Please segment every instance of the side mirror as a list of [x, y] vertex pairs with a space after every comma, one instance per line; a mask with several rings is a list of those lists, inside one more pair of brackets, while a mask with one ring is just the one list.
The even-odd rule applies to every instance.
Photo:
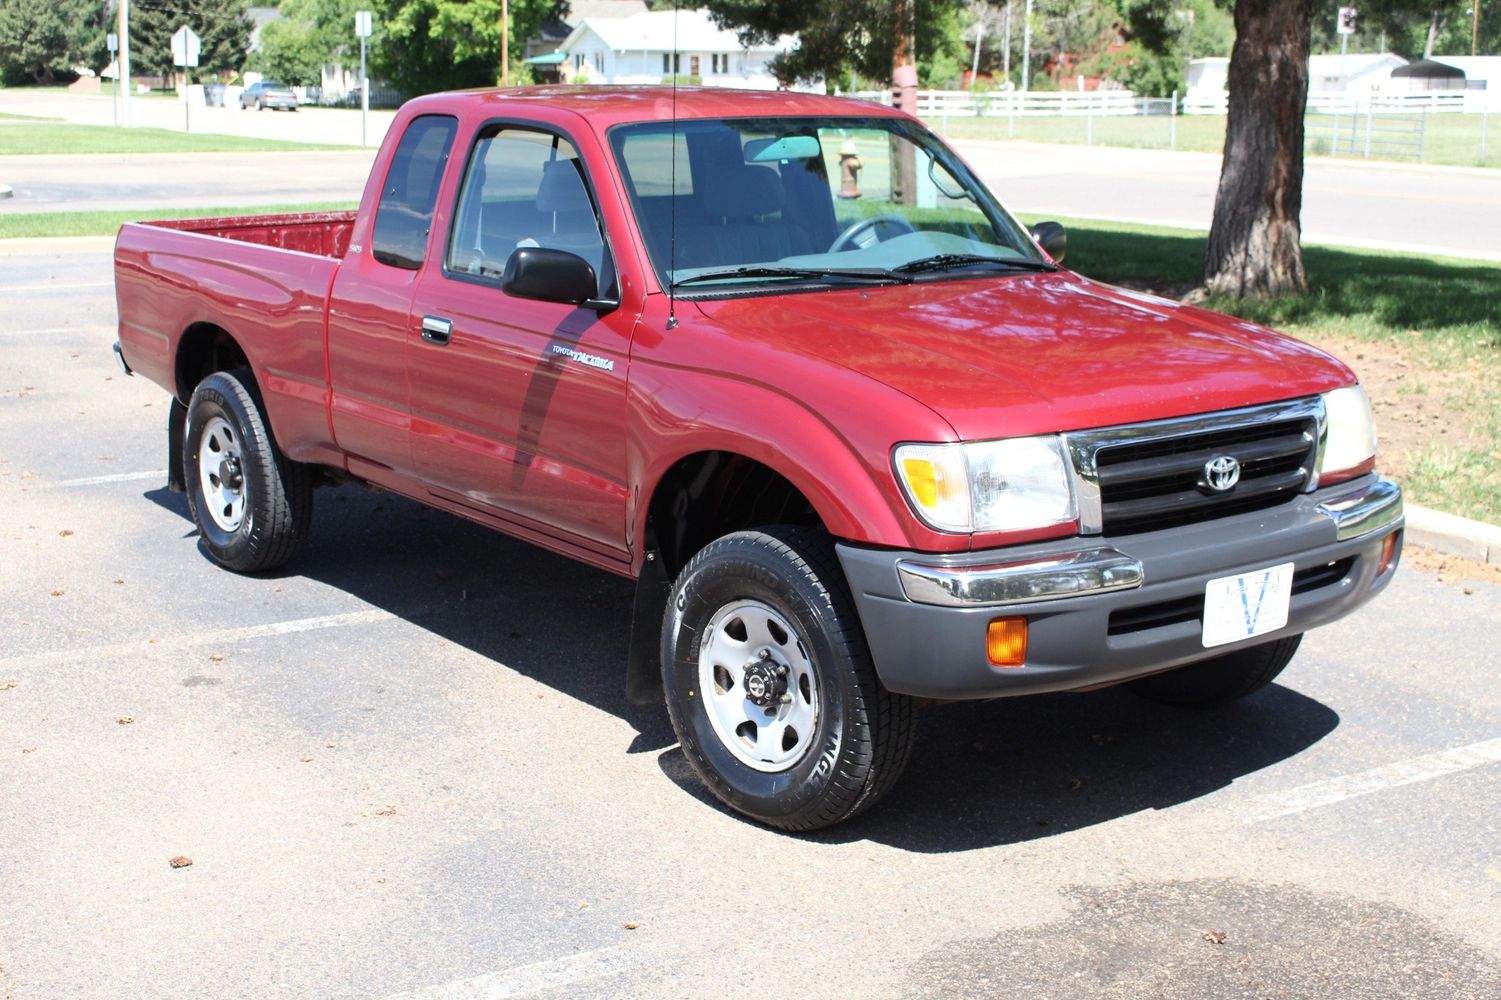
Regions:
[[593, 304], [597, 295], [598, 281], [593, 267], [581, 257], [563, 250], [537, 247], [524, 247], [514, 251], [506, 262], [501, 278], [501, 288], [507, 294], [518, 297], [576, 305]]
[[1029, 231], [1032, 237], [1055, 262], [1061, 264], [1065, 257], [1067, 245], [1067, 234], [1063, 225], [1057, 222], [1047, 221], [1037, 223]]

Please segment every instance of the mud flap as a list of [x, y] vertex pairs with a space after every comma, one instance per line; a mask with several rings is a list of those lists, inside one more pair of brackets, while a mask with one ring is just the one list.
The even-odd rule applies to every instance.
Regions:
[[647, 560], [637, 581], [634, 605], [626, 684], [627, 701], [632, 704], [661, 704], [665, 701], [660, 664], [662, 621], [672, 582], [665, 571], [659, 551], [652, 545], [647, 551]]
[[182, 463], [187, 411], [186, 405], [174, 396], [171, 401], [168, 417], [168, 452], [167, 487], [171, 492], [180, 493], [185, 492], [185, 483]]

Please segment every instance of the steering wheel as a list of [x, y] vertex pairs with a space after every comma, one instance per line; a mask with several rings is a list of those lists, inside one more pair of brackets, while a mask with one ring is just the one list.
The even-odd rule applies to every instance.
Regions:
[[[893, 213], [885, 213], [858, 220], [847, 227], [833, 240], [827, 252], [840, 252], [870, 245], [860, 241], [860, 238], [877, 230], [883, 224], [900, 230], [897, 236], [916, 232], [916, 228], [906, 218]], [[881, 238], [877, 236], [873, 242], [882, 242]]]

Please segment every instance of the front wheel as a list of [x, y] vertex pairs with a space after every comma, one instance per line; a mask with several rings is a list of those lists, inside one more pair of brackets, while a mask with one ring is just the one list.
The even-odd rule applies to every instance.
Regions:
[[306, 466], [288, 460], [279, 452], [262, 415], [259, 398], [249, 371], [219, 372], [204, 379], [194, 391], [188, 406], [183, 454], [183, 472], [189, 506], [205, 549], [215, 561], [233, 571], [249, 573], [271, 570], [292, 559], [306, 537], [311, 520], [312, 490]]
[[1126, 686], [1132, 692], [1152, 701], [1184, 707], [1207, 707], [1225, 704], [1246, 697], [1267, 686], [1291, 661], [1301, 642], [1302, 634], [1242, 649], [1130, 682]]
[[907, 763], [915, 728], [913, 699], [888, 693], [877, 679], [853, 605], [827, 537], [806, 528], [778, 526], [722, 536], [694, 557], [675, 583], [664, 620], [662, 658], [667, 707], [686, 758], [707, 787], [729, 807], [767, 824], [789, 830], [811, 830], [835, 824], [870, 807], [889, 790]]

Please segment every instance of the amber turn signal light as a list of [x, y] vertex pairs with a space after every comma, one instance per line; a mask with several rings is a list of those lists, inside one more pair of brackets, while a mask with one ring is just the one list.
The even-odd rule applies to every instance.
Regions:
[[1028, 639], [1028, 626], [1026, 618], [1016, 617], [1014, 618], [998, 618], [990, 621], [987, 634], [987, 653], [990, 664], [996, 667], [1010, 668], [1023, 666], [1026, 658]]
[[1378, 576], [1386, 572], [1391, 566], [1394, 559], [1400, 532], [1393, 532], [1384, 539], [1381, 552], [1379, 566], [1377, 572]]

